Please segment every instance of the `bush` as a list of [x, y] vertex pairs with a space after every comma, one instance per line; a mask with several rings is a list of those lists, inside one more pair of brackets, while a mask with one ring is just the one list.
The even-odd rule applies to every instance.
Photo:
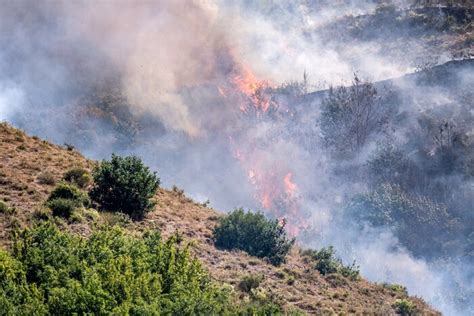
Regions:
[[349, 156], [357, 152], [370, 140], [371, 136], [382, 130], [385, 125], [390, 114], [390, 108], [385, 104], [388, 104], [387, 100], [382, 100], [373, 84], [369, 82], [365, 82], [355, 76], [352, 86], [348, 87], [341, 86], [334, 88], [330, 87], [327, 97], [322, 101], [321, 108], [320, 127], [322, 137], [328, 148], [340, 157]]
[[75, 210], [80, 206], [77, 201], [68, 199], [61, 198], [57, 198], [50, 201], [48, 201], [47, 205], [52, 211], [53, 216], [56, 216], [66, 218], [70, 218], [70, 217]]
[[91, 198], [99, 204], [101, 210], [125, 213], [135, 220], [141, 219], [154, 207], [155, 202], [150, 199], [155, 195], [160, 183], [159, 178], [147, 168], [137, 156], [122, 157], [112, 155], [111, 161], [104, 161], [93, 171], [94, 184], [90, 192]]
[[158, 232], [148, 232], [141, 238], [128, 237], [119, 227], [105, 227], [92, 233], [90, 237], [86, 238], [61, 231], [49, 223], [44, 223], [36, 227], [20, 232], [14, 241], [12, 255], [0, 249], [0, 314], [9, 315], [64, 315], [83, 314], [106, 315], [114, 314], [125, 315], [208, 315], [232, 314], [228, 311], [234, 308], [229, 299], [230, 291], [213, 282], [197, 260], [192, 258], [188, 247], [178, 245], [174, 238], [163, 240]]
[[82, 168], [74, 168], [69, 170], [64, 174], [64, 175], [63, 179], [68, 182], [76, 185], [81, 188], [83, 188], [87, 187], [90, 183], [92, 179], [88, 171]]
[[398, 284], [383, 283], [383, 287], [392, 291], [402, 296], [408, 296], [407, 288], [405, 286]]
[[332, 246], [326, 247], [322, 247], [319, 251], [310, 249], [303, 251], [303, 255], [308, 257], [315, 262], [314, 267], [317, 270], [323, 275], [338, 273], [353, 280], [358, 280], [360, 277], [359, 267], [355, 265], [355, 261], [350, 265], [344, 265], [341, 259], [336, 256], [336, 252]]
[[87, 206], [91, 203], [87, 195], [79, 189], [73, 185], [68, 184], [64, 183], [61, 183], [51, 192], [46, 204], [52, 211], [53, 216], [57, 216], [65, 218], [69, 218], [76, 209], [83, 206]]
[[398, 314], [405, 316], [409, 316], [418, 314], [418, 310], [415, 304], [411, 301], [407, 299], [397, 299], [393, 305], [394, 308]]
[[288, 239], [284, 226], [279, 224], [278, 220], [267, 220], [262, 213], [256, 213], [246, 212], [242, 209], [236, 209], [228, 215], [220, 219], [213, 232], [216, 246], [226, 249], [237, 249], [245, 251], [251, 255], [263, 258], [267, 258], [272, 264], [278, 265], [284, 262], [286, 256], [294, 243], [294, 239]]
[[254, 289], [258, 288], [263, 280], [263, 276], [261, 275], [248, 275], [244, 277], [243, 277], [241, 281], [239, 282], [238, 287], [240, 290], [246, 293], [249, 293]]

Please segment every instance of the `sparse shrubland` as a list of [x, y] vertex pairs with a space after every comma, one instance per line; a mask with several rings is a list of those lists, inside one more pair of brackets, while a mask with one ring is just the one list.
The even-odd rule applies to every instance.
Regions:
[[135, 156], [123, 157], [112, 155], [111, 161], [104, 161], [97, 167], [93, 171], [94, 184], [90, 192], [91, 199], [96, 202], [101, 210], [125, 213], [135, 220], [140, 220], [155, 206], [155, 202], [152, 200], [159, 186], [160, 181], [156, 174], [151, 172], [143, 163], [140, 158]]
[[236, 249], [245, 251], [251, 255], [263, 258], [267, 258], [272, 264], [277, 265], [285, 262], [285, 258], [295, 241], [287, 237], [284, 226], [279, 223], [278, 220], [269, 220], [261, 213], [246, 212], [242, 209], [237, 209], [232, 212], [220, 220], [213, 232], [216, 246], [225, 249]]

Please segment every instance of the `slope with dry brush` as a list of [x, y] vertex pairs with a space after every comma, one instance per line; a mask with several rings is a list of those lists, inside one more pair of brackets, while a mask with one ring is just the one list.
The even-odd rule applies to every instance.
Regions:
[[[253, 275], [263, 276], [261, 286], [265, 292], [286, 307], [296, 308], [308, 314], [379, 314], [388, 315], [396, 313], [395, 301], [405, 299], [414, 303], [421, 314], [428, 315], [439, 315], [420, 298], [407, 296], [399, 287], [372, 283], [363, 279], [354, 281], [337, 274], [321, 275], [302, 254], [298, 247], [293, 248], [286, 263], [278, 267], [240, 251], [228, 251], [217, 249], [214, 245], [212, 237], [213, 228], [223, 214], [185, 196], [182, 190], [173, 186], [173, 190], [159, 189], [156, 196], [157, 204], [154, 211], [148, 213], [143, 221], [131, 222], [116, 214], [91, 212], [83, 217], [68, 222], [57, 219], [57, 224], [64, 229], [86, 236], [97, 223], [117, 224], [122, 226], [131, 234], [138, 235], [147, 229], [159, 229], [165, 237], [177, 233], [184, 241], [193, 243], [193, 252], [204, 264], [213, 278], [220, 282], [231, 284], [236, 287], [236, 299], [246, 299], [247, 293], [237, 290], [239, 282], [246, 276]], [[0, 212], [0, 239], [1, 247], [6, 248], [10, 247], [9, 236], [15, 228], [26, 227], [33, 224], [36, 218], [43, 216], [49, 211], [43, 206], [48, 195], [67, 170], [74, 167], [79, 167], [91, 170], [97, 162], [86, 159], [72, 147], [55, 145], [35, 137], [31, 137], [5, 123], [0, 123], [0, 200], [8, 206], [8, 211]]]

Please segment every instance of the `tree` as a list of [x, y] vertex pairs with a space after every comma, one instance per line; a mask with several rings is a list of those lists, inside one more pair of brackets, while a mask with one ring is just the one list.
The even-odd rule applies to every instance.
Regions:
[[285, 231], [284, 226], [280, 224], [278, 220], [269, 220], [261, 213], [246, 212], [242, 209], [236, 209], [227, 216], [221, 219], [219, 223], [214, 230], [214, 237], [216, 246], [226, 249], [239, 249], [245, 251], [251, 255], [263, 258], [267, 258], [273, 265], [278, 265], [284, 262], [286, 256], [294, 243], [294, 239], [289, 239]]
[[372, 134], [380, 131], [387, 121], [388, 111], [388, 107], [384, 105], [373, 84], [367, 81], [363, 82], [356, 74], [352, 86], [348, 87], [341, 86], [336, 88], [331, 87], [327, 97], [322, 101], [320, 125], [322, 136], [327, 146], [335, 152], [339, 154], [348, 155], [357, 151], [365, 145]]
[[100, 209], [109, 211], [125, 213], [135, 220], [140, 220], [156, 205], [152, 198], [158, 189], [160, 181], [156, 174], [151, 172], [142, 162], [141, 159], [135, 156], [121, 157], [113, 154], [110, 161], [103, 161], [93, 172], [94, 183], [90, 192], [90, 196], [92, 200], [99, 204]]

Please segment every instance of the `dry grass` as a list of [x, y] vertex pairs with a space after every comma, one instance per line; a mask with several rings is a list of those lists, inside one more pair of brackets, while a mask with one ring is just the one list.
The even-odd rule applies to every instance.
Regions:
[[[60, 220], [56, 220], [60, 226], [83, 235], [89, 234], [93, 223], [118, 223], [134, 235], [149, 229], [159, 229], [165, 237], [179, 232], [186, 242], [192, 242], [194, 251], [216, 280], [234, 285], [235, 289], [243, 277], [252, 274], [265, 276], [261, 286], [270, 294], [276, 297], [287, 307], [296, 307], [309, 314], [322, 315], [342, 314], [375, 315], [388, 315], [395, 314], [392, 305], [396, 299], [404, 297], [403, 293], [365, 280], [351, 281], [339, 275], [322, 276], [311, 268], [302, 258], [297, 247], [292, 252], [287, 263], [279, 267], [275, 267], [262, 260], [237, 251], [225, 251], [214, 248], [212, 238], [212, 229], [222, 214], [201, 204], [193, 202], [182, 191], [175, 187], [172, 191], [160, 189], [156, 197], [157, 203], [156, 210], [147, 215], [142, 222], [129, 222], [110, 213], [102, 214], [87, 210], [82, 216], [83, 220], [69, 224]], [[0, 241], [4, 247], [8, 247], [8, 235], [13, 228], [29, 226], [33, 221], [50, 216], [42, 206], [43, 202], [53, 187], [49, 181], [42, 181], [39, 175], [48, 173], [50, 180], [59, 181], [67, 170], [73, 167], [80, 167], [91, 170], [95, 163], [86, 159], [75, 151], [69, 151], [59, 146], [53, 145], [34, 137], [30, 137], [4, 123], [0, 123], [0, 199], [15, 211], [0, 214]], [[420, 299], [411, 297], [425, 316], [438, 314]], [[241, 298], [248, 294], [240, 293]], [[20, 144], [25, 149], [19, 149]]]

